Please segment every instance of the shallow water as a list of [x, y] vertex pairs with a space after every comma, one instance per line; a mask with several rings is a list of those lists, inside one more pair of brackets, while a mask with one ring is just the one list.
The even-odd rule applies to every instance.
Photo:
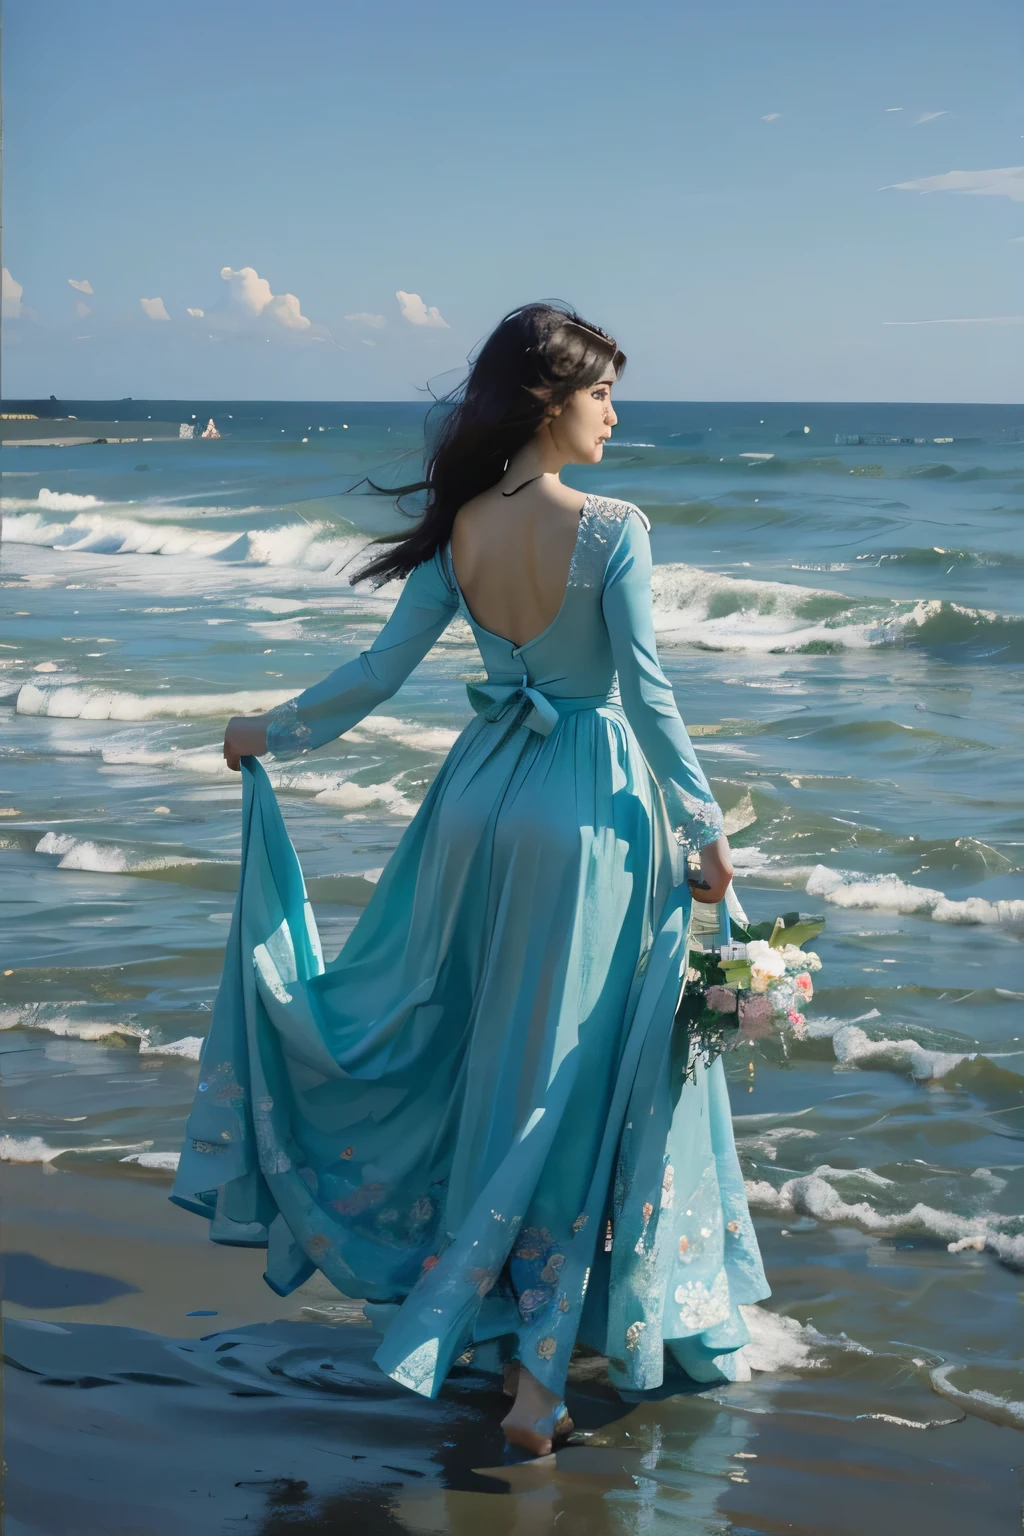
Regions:
[[[969, 1412], [973, 1435], [1024, 1424], [1019, 1275], [1024, 1266], [1024, 1023], [1022, 827], [1020, 810], [1024, 413], [1011, 407], [625, 405], [603, 466], [566, 473], [573, 485], [637, 501], [652, 519], [661, 656], [732, 831], [741, 901], [755, 919], [794, 907], [827, 915], [816, 996], [805, 1026], [776, 1031], [728, 1057], [737, 1135], [774, 1295], [754, 1319], [752, 1402], [847, 1427], [870, 1422], [897, 1463], [920, 1432], [855, 1415], [874, 1411], [918, 1421]], [[67, 405], [79, 417], [129, 411], [163, 420], [217, 419], [222, 440], [7, 451], [0, 635], [0, 843], [4, 977], [0, 979], [8, 1213], [7, 1248], [26, 1254], [7, 1317], [127, 1326], [171, 1338], [301, 1316], [302, 1295], [282, 1301], [261, 1284], [255, 1256], [207, 1244], [204, 1225], [165, 1202], [217, 978], [237, 871], [240, 788], [218, 757], [224, 716], [286, 698], [368, 644], [395, 597], [354, 591], [341, 571], [372, 531], [395, 525], [386, 501], [340, 493], [368, 473], [415, 478], [418, 405]], [[454, 624], [415, 676], [378, 714], [312, 758], [270, 769], [310, 886], [326, 950], [339, 949], [450, 743], [469, 716], [463, 680], [480, 666], [467, 629]], [[721, 1471], [694, 1529], [799, 1529], [756, 1524], [756, 1481], [740, 1489]], [[74, 1271], [88, 1248], [89, 1270], [138, 1287], [79, 1300], [74, 1286], [43, 1303], [31, 1257]], [[627, 1488], [605, 1491], [624, 1521], [660, 1507], [638, 1471]], [[658, 1407], [660, 1444], [691, 1431], [696, 1399]], [[219, 1287], [214, 1321], [192, 1320], [195, 1272]], [[153, 1201], [170, 1211], [175, 1257], [168, 1276], [157, 1238]], [[920, 443], [837, 445], [836, 434], [924, 438]], [[417, 1529], [401, 1496], [390, 1529]], [[248, 1279], [236, 1303], [227, 1280], [245, 1267]], [[966, 1436], [959, 1424], [926, 1435]]]

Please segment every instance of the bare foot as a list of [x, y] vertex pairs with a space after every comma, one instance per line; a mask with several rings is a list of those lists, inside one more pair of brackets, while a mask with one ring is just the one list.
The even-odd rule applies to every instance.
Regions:
[[502, 1424], [506, 1441], [527, 1451], [535, 1457], [545, 1456], [551, 1453], [555, 1444], [565, 1439], [572, 1431], [574, 1426], [561, 1399], [542, 1385], [525, 1367], [520, 1366], [515, 1403]]
[[519, 1387], [520, 1364], [518, 1360], [503, 1362], [503, 1394], [511, 1398], [515, 1398]]

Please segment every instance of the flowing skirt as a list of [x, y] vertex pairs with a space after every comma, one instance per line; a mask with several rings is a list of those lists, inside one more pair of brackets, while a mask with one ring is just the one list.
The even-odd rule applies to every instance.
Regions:
[[339, 956], [325, 967], [299, 866], [266, 775], [255, 759], [243, 760], [243, 863], [224, 969], [171, 1200], [210, 1219], [214, 1242], [268, 1247], [266, 1283], [285, 1296], [319, 1268], [343, 1294], [368, 1298], [390, 1322], [375, 1360], [396, 1381], [434, 1397], [454, 1360], [488, 1339], [560, 1394], [574, 1343], [586, 1343], [607, 1356], [618, 1388], [646, 1391], [662, 1384], [666, 1350], [699, 1380], [734, 1374], [730, 1357], [749, 1337], [737, 1307], [768, 1296], [734, 1147], [722, 1062], [687, 1073], [688, 1041], [673, 1024], [686, 964], [691, 897], [661, 796], [620, 706], [577, 708], [563, 700], [559, 725], [549, 736], [476, 717], [456, 741]]

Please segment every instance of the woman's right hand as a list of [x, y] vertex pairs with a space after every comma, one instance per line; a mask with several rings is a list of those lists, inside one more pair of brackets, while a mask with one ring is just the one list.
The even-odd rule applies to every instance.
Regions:
[[263, 756], [267, 751], [267, 717], [263, 715], [234, 717], [229, 720], [224, 737], [223, 753], [228, 767], [234, 771], [240, 771], [240, 759], [244, 756]]

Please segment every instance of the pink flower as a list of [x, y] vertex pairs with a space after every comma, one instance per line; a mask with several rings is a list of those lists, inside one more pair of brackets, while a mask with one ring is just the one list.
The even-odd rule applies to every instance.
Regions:
[[795, 977], [794, 983], [796, 988], [808, 1002], [813, 996], [813, 983], [809, 973], [803, 972]]
[[737, 1010], [737, 994], [734, 990], [722, 985], [715, 985], [707, 989], [706, 1000], [708, 1008], [715, 1012], [723, 1014], [735, 1014]]
[[787, 1014], [787, 1018], [790, 1024], [796, 1026], [803, 1026], [806, 1021], [805, 1016], [801, 1013], [794, 1009], [790, 1009]]

